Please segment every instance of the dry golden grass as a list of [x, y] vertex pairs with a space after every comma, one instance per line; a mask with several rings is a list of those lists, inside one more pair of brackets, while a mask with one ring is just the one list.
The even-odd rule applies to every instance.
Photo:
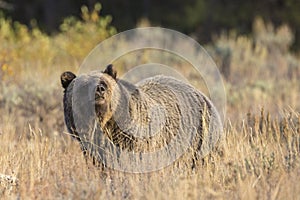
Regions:
[[32, 127], [26, 128], [22, 131], [15, 128], [13, 119], [1, 120], [1, 131], [0, 140], [1, 150], [0, 154], [1, 164], [0, 169], [1, 173], [18, 178], [17, 182], [7, 182], [1, 185], [0, 196], [4, 199], [10, 198], [33, 199], [98, 199], [102, 198], [119, 199], [165, 199], [169, 198], [176, 199], [199, 199], [203, 198], [224, 199], [294, 199], [299, 198], [300, 190], [297, 183], [300, 176], [300, 114], [296, 113], [283, 119], [279, 122], [263, 112], [261, 116], [254, 116], [248, 115], [248, 120], [234, 126], [227, 122], [226, 133], [226, 138], [222, 152], [213, 152], [198, 163], [198, 167], [193, 170], [179, 165], [171, 166], [156, 172], [141, 174], [132, 174], [106, 169], [97, 168], [84, 158], [78, 143], [63, 133], [47, 136], [41, 131]]

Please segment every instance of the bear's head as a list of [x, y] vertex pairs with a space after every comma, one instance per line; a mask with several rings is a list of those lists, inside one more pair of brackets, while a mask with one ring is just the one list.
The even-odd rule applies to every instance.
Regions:
[[68, 119], [73, 119], [72, 125], [77, 123], [75, 118], [77, 118], [81, 121], [87, 120], [96, 115], [100, 122], [102, 128], [106, 123], [112, 116], [113, 110], [114, 109], [113, 96], [117, 83], [117, 73], [112, 65], [108, 65], [103, 72], [99, 72], [95, 71], [88, 74], [77, 76], [73, 73], [69, 71], [62, 73], [61, 78], [61, 82], [62, 86], [65, 90], [64, 98], [65, 120], [68, 127]]

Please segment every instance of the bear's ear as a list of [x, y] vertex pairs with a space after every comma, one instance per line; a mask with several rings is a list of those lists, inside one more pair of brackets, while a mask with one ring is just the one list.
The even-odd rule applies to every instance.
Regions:
[[61, 83], [63, 88], [66, 89], [72, 81], [72, 80], [76, 78], [76, 75], [73, 73], [69, 71], [67, 71], [61, 74]]
[[117, 75], [117, 73], [112, 64], [110, 64], [110, 66], [109, 64], [103, 72], [104, 73], [108, 74], [109, 75], [113, 78], [116, 79]]

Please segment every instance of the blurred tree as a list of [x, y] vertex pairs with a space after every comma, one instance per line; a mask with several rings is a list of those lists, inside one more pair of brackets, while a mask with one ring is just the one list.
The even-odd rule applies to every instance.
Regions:
[[273, 23], [277, 27], [283, 23], [287, 23], [295, 33], [296, 39], [293, 47], [300, 49], [300, 0], [242, 0], [244, 1], [236, 0], [194, 0], [193, 4], [187, 7], [186, 18], [188, 21], [189, 32], [194, 32], [200, 41], [205, 42], [210, 40], [212, 36], [212, 33], [219, 33], [223, 30], [228, 30], [235, 29], [238, 34], [248, 34], [252, 32], [252, 25], [254, 20], [257, 16], [261, 16], [265, 21]]
[[103, 8], [100, 14], [109, 15], [113, 17], [112, 25], [121, 31], [134, 28], [141, 18], [146, 18], [154, 25], [175, 29], [182, 32], [195, 35], [202, 43], [210, 40], [213, 33], [218, 33], [223, 30], [235, 29], [239, 33], [247, 34], [251, 33], [253, 20], [256, 16], [260, 16], [265, 20], [273, 23], [275, 27], [283, 23], [288, 23], [296, 35], [295, 47], [300, 48], [300, 0], [206, 0], [163, 0], [165, 1], [157, 0], [62, 0], [58, 1], [48, 0], [0, 0], [0, 9], [6, 14], [12, 17], [13, 19], [29, 25], [32, 19], [36, 19], [39, 26], [48, 32], [56, 31], [65, 17], [72, 15], [80, 16], [80, 6], [86, 5], [91, 9], [95, 3], [100, 2]]
[[12, 4], [8, 3], [5, 1], [0, 0], [0, 9], [8, 10], [12, 10], [13, 8]]
[[62, 22], [65, 17], [72, 15], [80, 15], [80, 8], [85, 2], [82, 0], [63, 0], [59, 1], [47, 0], [29, 0], [25, 1], [21, 0], [6, 0], [9, 4], [13, 5], [13, 9], [5, 11], [6, 14], [10, 16], [15, 20], [27, 25], [30, 26], [32, 19], [36, 20], [39, 26], [44, 30], [49, 33], [57, 30], [59, 26]]

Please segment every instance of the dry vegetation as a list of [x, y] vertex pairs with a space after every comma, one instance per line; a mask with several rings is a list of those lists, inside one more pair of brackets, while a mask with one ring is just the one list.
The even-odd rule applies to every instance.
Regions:
[[254, 37], [237, 36], [233, 33], [223, 35], [215, 40], [214, 45], [207, 47], [218, 63], [224, 75], [228, 101], [225, 128], [226, 137], [223, 152], [213, 152], [199, 163], [198, 167], [192, 170], [180, 165], [175, 165], [159, 171], [145, 174], [130, 174], [107, 169], [101, 170], [85, 161], [77, 141], [72, 140], [66, 132], [63, 121], [62, 98], [62, 91], [59, 81], [59, 74], [67, 69], [75, 70], [85, 56], [98, 42], [115, 33], [113, 28], [109, 26], [109, 17], [99, 17], [97, 6], [96, 11], [89, 13], [83, 8], [83, 22], [69, 18], [62, 26], [62, 31], [58, 35], [49, 37], [40, 32], [37, 28], [30, 30], [19, 24], [13, 25], [10, 21], [3, 18], [0, 19], [0, 63], [1, 67], [0, 76], [1, 80], [0, 91], [0, 199], [123, 199], [204, 199], [299, 199], [300, 189], [298, 184], [300, 176], [300, 82], [300, 73], [299, 58], [287, 51], [294, 37], [287, 25], [275, 30], [271, 25], [267, 25], [258, 19], [254, 25]]

